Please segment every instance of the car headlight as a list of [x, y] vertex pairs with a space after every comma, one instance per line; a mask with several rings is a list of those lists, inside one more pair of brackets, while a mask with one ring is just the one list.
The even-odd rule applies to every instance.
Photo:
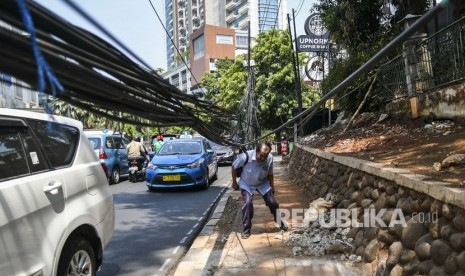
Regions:
[[191, 169], [197, 168], [202, 166], [204, 163], [204, 161], [202, 160], [200, 161], [198, 161], [187, 165], [188, 168]]
[[147, 167], [147, 169], [154, 170], [156, 170], [158, 167], [152, 163], [149, 163]]

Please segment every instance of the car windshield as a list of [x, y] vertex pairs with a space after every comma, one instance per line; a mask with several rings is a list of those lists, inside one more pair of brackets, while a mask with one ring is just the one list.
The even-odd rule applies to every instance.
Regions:
[[94, 150], [99, 149], [101, 146], [101, 141], [100, 143], [101, 139], [99, 138], [88, 138], [89, 141], [91, 145]]
[[222, 145], [221, 145], [209, 140], [209, 142], [212, 147], [212, 148], [217, 149], [227, 149], [230, 147]]
[[158, 153], [158, 155], [184, 155], [199, 154], [202, 152], [201, 143], [200, 141], [177, 141], [175, 142], [165, 143]]

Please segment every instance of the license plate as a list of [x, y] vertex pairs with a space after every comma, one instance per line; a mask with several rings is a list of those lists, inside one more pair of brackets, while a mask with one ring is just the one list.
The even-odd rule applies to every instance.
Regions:
[[138, 171], [138, 167], [130, 167], [129, 170], [132, 171]]
[[163, 177], [163, 181], [179, 181], [181, 180], [181, 176], [179, 175], [166, 175], [164, 176]]

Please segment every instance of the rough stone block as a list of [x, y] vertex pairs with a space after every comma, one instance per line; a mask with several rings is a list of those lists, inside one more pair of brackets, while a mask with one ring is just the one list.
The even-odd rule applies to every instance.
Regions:
[[432, 261], [438, 266], [442, 266], [446, 260], [449, 255], [453, 252], [453, 249], [443, 240], [436, 240], [432, 242], [430, 252]]

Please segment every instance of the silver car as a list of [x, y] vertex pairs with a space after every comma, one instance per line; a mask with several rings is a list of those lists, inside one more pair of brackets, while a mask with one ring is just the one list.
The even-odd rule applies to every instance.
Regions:
[[76, 120], [44, 114], [0, 108], [0, 275], [76, 275], [94, 275], [102, 263], [103, 250], [113, 236], [114, 222], [114, 213], [113, 198], [108, 186], [105, 174], [100, 163], [83, 132], [82, 124]]

